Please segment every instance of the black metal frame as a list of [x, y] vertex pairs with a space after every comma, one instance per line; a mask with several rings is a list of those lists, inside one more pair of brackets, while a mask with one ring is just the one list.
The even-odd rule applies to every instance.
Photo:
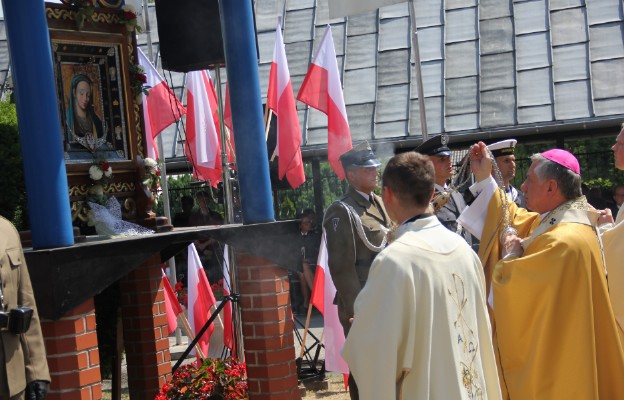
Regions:
[[172, 369], [172, 372], [175, 372], [191, 351], [205, 332], [213, 322], [221, 311], [224, 308], [228, 301], [238, 302], [240, 298], [239, 294], [234, 293], [224, 297], [220, 304], [212, 314], [208, 320], [195, 337], [189, 344]]

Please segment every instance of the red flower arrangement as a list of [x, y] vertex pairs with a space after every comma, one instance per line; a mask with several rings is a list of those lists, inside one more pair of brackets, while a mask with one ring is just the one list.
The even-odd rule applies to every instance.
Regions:
[[125, 5], [121, 7], [122, 13], [119, 19], [119, 23], [126, 24], [128, 31], [132, 31], [136, 30], [139, 34], [143, 31], [140, 25], [138, 25], [137, 17], [137, 13], [134, 8], [130, 5]]
[[129, 68], [130, 76], [130, 83], [135, 96], [139, 97], [142, 94], [149, 95], [149, 90], [152, 86], [146, 85], [147, 81], [147, 77], [145, 71], [141, 65], [137, 64], [130, 64]]
[[226, 400], [233, 400], [248, 399], [248, 389], [245, 363], [238, 362], [235, 358], [230, 357], [226, 359], [213, 359], [209, 358], [202, 360], [201, 365], [197, 366], [197, 362], [179, 367], [174, 373], [171, 381], [164, 384], [154, 400], [193, 399]]
[[177, 282], [174, 288], [174, 291], [180, 304], [187, 308], [188, 306], [187, 301], [188, 303], [188, 295], [187, 295], [185, 290], [184, 289], [184, 284], [180, 281], [178, 282]]

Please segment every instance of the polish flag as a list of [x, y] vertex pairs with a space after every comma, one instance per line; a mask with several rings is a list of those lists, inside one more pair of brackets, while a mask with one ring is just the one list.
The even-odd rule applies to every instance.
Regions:
[[[234, 338], [234, 334], [232, 314], [232, 305], [231, 301], [228, 301], [222, 310], [223, 312], [223, 322], [224, 326], [223, 333], [224, 346], [230, 349], [231, 355], [235, 356], [236, 352]], [[228, 246], [227, 243], [224, 247], [223, 279], [223, 296], [229, 296], [231, 292], [230, 275], [230, 267]]]
[[149, 97], [142, 93], [144, 122], [145, 122], [147, 156], [154, 159], [158, 159], [157, 147], [155, 144], [154, 138], [170, 125], [180, 119], [187, 111], [139, 47], [137, 50], [139, 63], [144, 69], [146, 77], [146, 85], [151, 87], [148, 89]]
[[208, 180], [214, 188], [222, 180], [221, 149], [218, 121], [217, 97], [208, 72], [203, 70], [188, 72], [187, 77], [187, 122], [185, 150], [187, 157], [194, 167], [198, 179]]
[[229, 147], [228, 150], [228, 154], [230, 161], [233, 161], [233, 158], [229, 151], [235, 152], [234, 137], [234, 133], [230, 101], [229, 90], [229, 86], [226, 82], [225, 107], [224, 105], [223, 117], [225, 126], [229, 129], [229, 134], [227, 138]]
[[280, 181], [285, 175], [293, 190], [305, 182], [305, 177], [301, 151], [302, 138], [292, 86], [287, 63], [281, 28], [281, 21], [277, 22], [275, 44], [269, 79], [267, 99], [267, 105], [275, 114], [278, 118], [277, 135], [277, 147], [275, 153], [279, 158], [278, 163], [278, 174]]
[[[188, 248], [188, 320], [192, 331], [196, 336], [216, 309], [216, 301], [210, 285], [203, 268], [194, 244], [190, 244]], [[214, 330], [214, 323], [212, 323], [198, 342], [203, 354], [208, 357], [208, 352], [210, 337]]]
[[173, 333], [177, 328], [177, 316], [181, 314], [183, 311], [175, 294], [173, 290], [170, 282], [164, 271], [162, 271], [162, 282], [165, 298], [165, 306], [167, 318], [168, 327], [169, 335], [173, 334]]
[[328, 265], [328, 260], [325, 231], [323, 232], [312, 291], [310, 301], [324, 316], [324, 334], [325, 356], [325, 366], [327, 370], [345, 374], [349, 374], [349, 369], [347, 364], [342, 357], [340, 353], [345, 341], [344, 331], [338, 317], [338, 311], [337, 307], [333, 302], [336, 293], [336, 289], [333, 283]]
[[328, 24], [326, 30], [297, 96], [298, 100], [328, 115], [328, 160], [339, 179], [344, 179], [345, 174], [339, 159], [341, 155], [352, 148], [352, 143], [340, 78], [331, 31], [331, 27]]

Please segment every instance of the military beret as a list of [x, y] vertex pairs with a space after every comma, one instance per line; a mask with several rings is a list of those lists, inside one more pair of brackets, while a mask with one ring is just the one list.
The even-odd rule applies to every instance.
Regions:
[[379, 167], [381, 164], [366, 140], [341, 155], [340, 158], [343, 168], [347, 169], [349, 167]]

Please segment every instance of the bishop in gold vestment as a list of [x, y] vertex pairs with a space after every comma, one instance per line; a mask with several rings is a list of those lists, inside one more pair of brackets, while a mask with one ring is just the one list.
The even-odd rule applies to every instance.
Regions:
[[[539, 164], [546, 163], [546, 168], [557, 169], [549, 158], [535, 157], [523, 187], [529, 207], [541, 213], [533, 213], [517, 207], [513, 202], [507, 202], [492, 178], [475, 173], [479, 182], [474, 189], [478, 193], [477, 200], [460, 216], [460, 222], [475, 235], [481, 238], [480, 257], [491, 283], [490, 304], [493, 310], [495, 329], [495, 349], [497, 353], [501, 386], [504, 397], [512, 399], [624, 399], [624, 358], [608, 293], [605, 269], [597, 235], [592, 225], [598, 215], [589, 211], [584, 197], [580, 196], [580, 187], [576, 198], [561, 196], [564, 184], [548, 176], [540, 176]], [[518, 246], [501, 249], [499, 238], [504, 227], [502, 215], [503, 203], [508, 211], [511, 224], [523, 239], [517, 240]], [[574, 167], [570, 167], [556, 157], [554, 163], [572, 170], [580, 186], [580, 171], [577, 161]], [[550, 197], [553, 193], [561, 199]], [[566, 154], [563, 161], [570, 161]]]

